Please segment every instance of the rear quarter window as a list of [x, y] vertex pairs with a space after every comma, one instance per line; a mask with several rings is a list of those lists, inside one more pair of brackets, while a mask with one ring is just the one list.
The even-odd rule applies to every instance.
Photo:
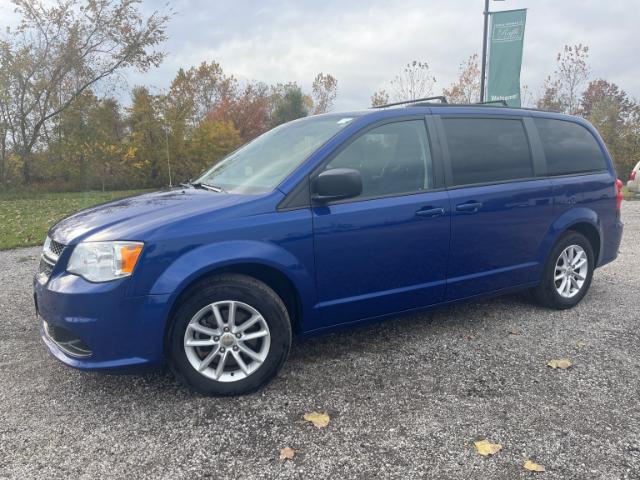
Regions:
[[549, 175], [560, 175], [582, 173], [605, 170], [607, 167], [607, 163], [598, 143], [592, 134], [582, 125], [569, 121], [540, 118], [534, 118], [534, 122], [538, 131], [545, 155]]
[[528, 141], [522, 120], [516, 119], [479, 118], [442, 118], [446, 136], [450, 159], [452, 176], [451, 183], [456, 186], [485, 183], [494, 183], [511, 180], [530, 178], [534, 176], [531, 154]]

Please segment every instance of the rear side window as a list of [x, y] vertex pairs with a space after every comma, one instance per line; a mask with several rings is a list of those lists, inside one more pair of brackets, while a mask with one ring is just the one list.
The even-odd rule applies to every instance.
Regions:
[[598, 143], [590, 132], [584, 127], [573, 122], [540, 118], [533, 118], [543, 145], [549, 175], [558, 175], [589, 172], [602, 170], [607, 168], [606, 161]]
[[449, 150], [453, 185], [465, 185], [483, 183], [489, 183], [534, 177], [531, 153], [522, 120], [512, 119], [462, 118], [443, 118], [443, 122]]

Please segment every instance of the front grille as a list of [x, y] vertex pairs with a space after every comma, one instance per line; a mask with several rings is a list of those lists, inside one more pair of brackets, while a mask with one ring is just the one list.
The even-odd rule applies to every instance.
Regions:
[[56, 256], [54, 257], [59, 257], [62, 253], [65, 247], [66, 246], [54, 240], [51, 240], [49, 249], [51, 253], [52, 253]]
[[40, 283], [45, 284], [49, 279], [57, 262], [65, 247], [65, 245], [55, 241], [48, 237], [45, 242], [38, 269], [37, 278]]
[[48, 237], [47, 238], [44, 245], [43, 252], [46, 256], [55, 262], [59, 257], [62, 253], [64, 251], [65, 245], [62, 244]]
[[54, 264], [52, 263], [43, 255], [41, 258], [38, 273], [47, 277], [48, 278], [51, 274], [53, 270]]

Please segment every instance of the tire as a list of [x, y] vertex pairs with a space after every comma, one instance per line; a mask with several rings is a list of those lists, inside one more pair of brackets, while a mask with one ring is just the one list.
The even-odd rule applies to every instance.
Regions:
[[[588, 239], [578, 232], [568, 231], [562, 235], [548, 256], [542, 275], [541, 282], [533, 291], [534, 299], [541, 305], [549, 308], [561, 310], [571, 308], [578, 304], [586, 294], [591, 284], [595, 263], [593, 249]], [[582, 265], [582, 260], [586, 255], [586, 272], [580, 268], [571, 267], [569, 272], [565, 274], [563, 269], [565, 260], [561, 260], [561, 256], [568, 250], [569, 259], [574, 251], [574, 256], [569, 263], [579, 256], [580, 260], [575, 261], [576, 265]], [[567, 275], [568, 286], [564, 281], [563, 275]], [[570, 282], [572, 276], [575, 283]], [[580, 280], [583, 276], [584, 280]]]
[[[267, 285], [251, 277], [237, 274], [224, 274], [212, 278], [195, 286], [180, 303], [172, 317], [166, 340], [169, 367], [182, 383], [205, 395], [224, 396], [241, 395], [256, 391], [276, 375], [286, 360], [291, 344], [292, 330], [288, 312], [281, 298]], [[235, 322], [230, 321], [235, 316]]]

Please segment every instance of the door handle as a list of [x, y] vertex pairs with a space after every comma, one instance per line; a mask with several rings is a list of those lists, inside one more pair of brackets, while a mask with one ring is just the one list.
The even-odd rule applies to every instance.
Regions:
[[471, 201], [473, 202], [468, 202], [460, 204], [456, 206], [456, 210], [461, 212], [468, 213], [475, 213], [479, 211], [483, 204], [480, 202], [475, 202]]
[[425, 207], [425, 208], [418, 210], [415, 215], [417, 216], [424, 217], [436, 217], [441, 216], [445, 214], [444, 208], [437, 208]]

